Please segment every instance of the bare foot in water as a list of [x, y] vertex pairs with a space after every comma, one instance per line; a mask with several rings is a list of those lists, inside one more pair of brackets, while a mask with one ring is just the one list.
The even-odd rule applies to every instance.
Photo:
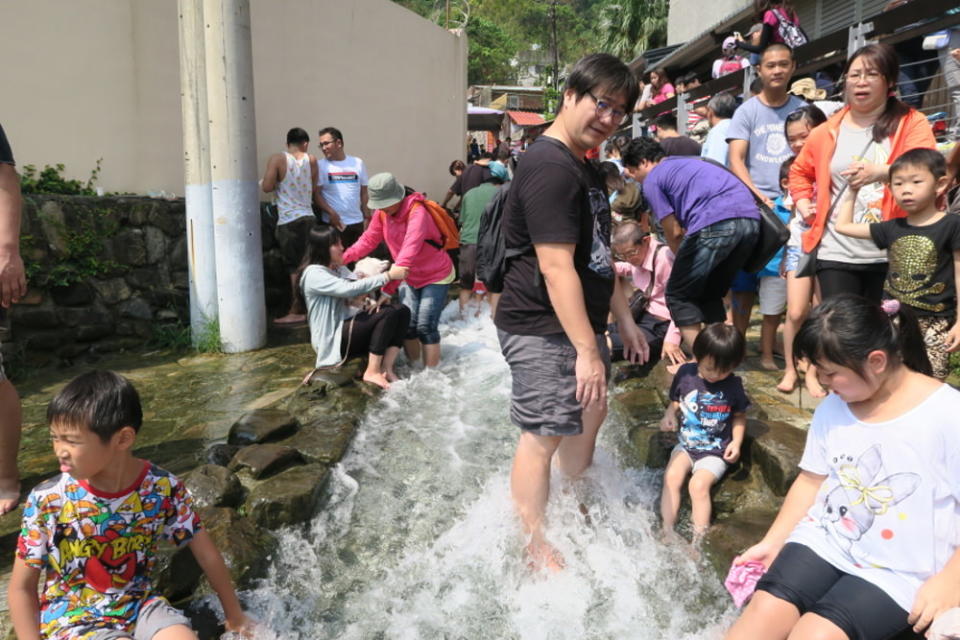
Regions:
[[19, 481], [15, 478], [12, 479], [6, 478], [0, 481], [0, 516], [16, 509], [19, 504], [20, 498], [20, 486]]
[[782, 393], [792, 393], [795, 388], [796, 388], [798, 380], [796, 370], [792, 369], [785, 372], [780, 382], [777, 384], [776, 389]]
[[672, 529], [663, 529], [660, 536], [660, 540], [662, 544], [673, 546], [685, 543], [684, 539]]
[[289, 314], [279, 318], [274, 319], [274, 324], [281, 325], [285, 325], [301, 323], [305, 322], [306, 318], [305, 314]]
[[524, 550], [524, 555], [527, 562], [527, 567], [532, 571], [537, 571], [548, 570], [551, 572], [559, 572], [565, 568], [565, 562], [561, 554], [551, 545], [544, 541], [539, 542], [532, 542], [527, 545]]
[[364, 373], [362, 380], [369, 383], [376, 385], [384, 389], [389, 389], [390, 385], [389, 381], [383, 373], [375, 372], [377, 373]]
[[769, 359], [761, 358], [760, 365], [765, 370], [778, 370], [779, 368], [775, 362], [772, 357]]
[[392, 371], [388, 371], [383, 374], [385, 378], [386, 378], [388, 382], [395, 382], [400, 380], [400, 378]]

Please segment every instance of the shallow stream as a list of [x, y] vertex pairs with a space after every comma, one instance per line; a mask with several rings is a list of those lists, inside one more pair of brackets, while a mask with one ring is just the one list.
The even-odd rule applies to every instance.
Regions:
[[554, 575], [534, 574], [525, 568], [521, 555], [522, 539], [509, 495], [508, 474], [517, 432], [508, 419], [509, 373], [498, 349], [495, 330], [488, 318], [461, 321], [451, 318], [452, 308], [446, 309], [443, 326], [443, 363], [439, 370], [417, 373], [397, 384], [370, 407], [351, 448], [332, 476], [326, 508], [307, 527], [283, 531], [267, 579], [242, 597], [253, 616], [268, 623], [278, 638], [291, 639], [567, 639], [708, 639], [720, 636], [733, 611], [713, 571], [681, 550], [665, 548], [657, 539], [655, 512], [659, 494], [659, 473], [631, 466], [626, 424], [613, 412], [601, 433], [595, 464], [581, 481], [569, 482], [555, 476], [548, 511], [548, 536], [566, 559], [567, 569]]

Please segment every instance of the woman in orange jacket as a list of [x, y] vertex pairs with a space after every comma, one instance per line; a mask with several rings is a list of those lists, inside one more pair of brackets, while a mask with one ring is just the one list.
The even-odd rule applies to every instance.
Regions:
[[803, 236], [803, 249], [806, 254], [817, 250], [817, 275], [823, 300], [842, 292], [855, 293], [879, 302], [887, 268], [886, 252], [877, 248], [872, 241], [852, 238], [838, 234], [834, 229], [834, 220], [839, 206], [835, 207], [828, 220], [827, 214], [845, 184], [860, 188], [854, 215], [856, 222], [877, 222], [906, 215], [895, 203], [887, 185], [889, 165], [907, 150], [920, 147], [935, 148], [935, 137], [924, 115], [906, 105], [895, 96], [899, 65], [894, 49], [886, 44], [869, 44], [855, 52], [847, 63], [845, 71], [845, 107], [812, 131], [791, 169], [788, 186], [799, 213], [811, 227]]

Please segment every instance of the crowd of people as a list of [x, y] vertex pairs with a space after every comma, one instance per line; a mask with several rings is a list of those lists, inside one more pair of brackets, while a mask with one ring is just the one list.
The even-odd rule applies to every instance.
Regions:
[[[457, 281], [461, 315], [486, 291], [481, 273], [502, 274], [488, 297], [501, 349], [511, 373], [510, 419], [520, 430], [510, 475], [510, 489], [525, 536], [525, 558], [534, 569], [561, 570], [566, 561], [549, 540], [545, 511], [554, 463], [565, 476], [578, 477], [590, 466], [604, 419], [612, 357], [648, 367], [662, 359], [673, 377], [660, 429], [679, 434], [664, 474], [660, 505], [664, 541], [685, 545], [675, 528], [685, 484], [691, 499], [692, 544], [698, 544], [711, 524], [711, 488], [742, 455], [750, 400], [736, 371], [744, 362], [754, 297], [759, 294], [761, 367], [774, 370], [777, 335], [784, 316], [782, 393], [793, 392], [802, 377], [807, 393], [825, 398], [813, 415], [798, 475], [768, 533], [734, 561], [762, 572], [751, 600], [727, 634], [728, 639], [842, 638], [880, 640], [912, 628], [919, 633], [960, 604], [960, 428], [960, 393], [946, 384], [950, 353], [960, 350], [957, 292], [960, 285], [959, 149], [947, 159], [938, 150], [928, 119], [896, 95], [900, 71], [897, 53], [886, 44], [868, 44], [851, 55], [843, 68], [842, 102], [828, 115], [815, 102], [823, 98], [809, 82], [792, 83], [796, 65], [793, 48], [804, 36], [790, 4], [764, 2], [758, 28], [725, 40], [715, 77], [756, 63], [760, 84], [751, 98], [722, 93], [701, 102], [684, 123], [665, 113], [656, 118], [651, 135], [631, 139], [615, 134], [636, 109], [660, 104], [677, 94], [665, 69], [654, 69], [645, 85], [622, 61], [608, 54], [586, 55], [568, 73], [557, 118], [518, 158], [510, 143], [450, 164], [454, 184], [438, 204], [386, 172], [368, 176], [362, 159], [345, 154], [343, 134], [331, 126], [318, 131], [322, 159], [310, 153], [310, 135], [300, 127], [288, 131], [285, 151], [269, 158], [261, 185], [277, 198], [276, 236], [290, 276], [290, 304], [277, 324], [308, 322], [316, 369], [341, 366], [350, 357], [365, 357], [362, 380], [386, 389], [398, 378], [398, 358], [436, 368], [441, 362], [439, 319]], [[200, 525], [182, 481], [131, 454], [142, 419], [139, 396], [129, 381], [111, 372], [91, 372], [72, 381], [50, 401], [47, 418], [61, 472], [28, 496], [8, 595], [17, 637], [192, 638], [189, 622], [150, 588], [156, 539], [188, 544], [223, 605], [228, 629], [253, 634], [220, 555]], [[26, 292], [17, 244], [19, 207], [12, 155], [0, 128], [0, 211], [18, 211], [0, 226], [0, 305], [7, 307]], [[19, 430], [6, 428], [17, 396], [0, 371], [0, 451], [16, 453]], [[15, 508], [19, 499], [15, 461], [0, 459], [0, 514]], [[132, 531], [141, 538], [121, 572], [97, 551]], [[769, 221], [767, 211], [790, 230], [786, 245], [756, 264]], [[493, 236], [502, 242], [498, 272], [485, 263]], [[497, 234], [485, 234], [494, 210], [501, 212]], [[607, 161], [591, 160], [592, 151], [606, 143]], [[685, 76], [677, 80], [681, 93], [697, 81]]]

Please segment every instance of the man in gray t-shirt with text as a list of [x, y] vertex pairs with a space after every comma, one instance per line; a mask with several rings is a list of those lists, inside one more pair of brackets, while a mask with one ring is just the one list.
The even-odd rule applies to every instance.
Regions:
[[792, 49], [782, 44], [772, 44], [765, 49], [760, 60], [759, 74], [764, 86], [761, 93], [743, 103], [735, 112], [727, 133], [730, 169], [771, 206], [774, 199], [780, 194], [779, 173], [781, 164], [792, 155], [784, 134], [784, 122], [790, 113], [806, 104], [802, 99], [788, 93], [788, 88], [795, 66]]

